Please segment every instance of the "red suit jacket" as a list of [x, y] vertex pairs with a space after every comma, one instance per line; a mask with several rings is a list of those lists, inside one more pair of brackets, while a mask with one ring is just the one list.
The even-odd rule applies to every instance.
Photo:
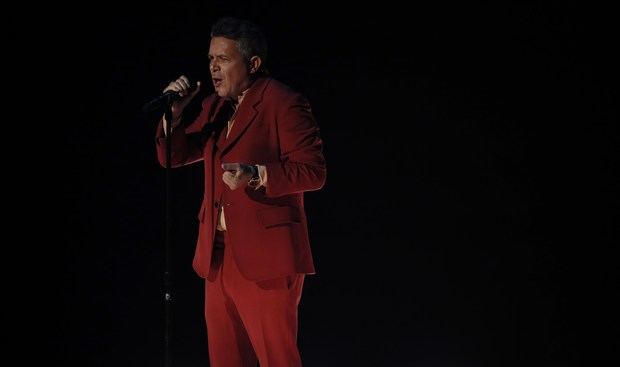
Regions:
[[[326, 172], [319, 129], [306, 99], [274, 79], [260, 78], [254, 82], [241, 103], [228, 137], [217, 139], [211, 128], [221, 121], [226, 101], [214, 94], [204, 99], [200, 115], [185, 128], [177, 128], [172, 133], [172, 166], [176, 167], [204, 160], [204, 196], [199, 215], [199, 232], [192, 266], [199, 276], [205, 278], [209, 276], [214, 237], [220, 205], [224, 207], [227, 235], [227, 246], [231, 246], [238, 268], [247, 279], [257, 281], [301, 273], [311, 274], [315, 272], [309, 241], [306, 215], [304, 209], [303, 192], [320, 189], [324, 185]], [[232, 191], [222, 182], [221, 163], [237, 163], [266, 165], [267, 185], [258, 189], [244, 186]], [[157, 130], [157, 153], [160, 164], [165, 166], [166, 152], [165, 137], [161, 121]]]

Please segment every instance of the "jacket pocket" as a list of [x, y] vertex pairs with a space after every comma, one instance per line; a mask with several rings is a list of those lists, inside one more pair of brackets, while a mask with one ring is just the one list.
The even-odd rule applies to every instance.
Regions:
[[257, 214], [259, 222], [266, 228], [270, 228], [278, 226], [287, 225], [296, 223], [300, 223], [300, 214], [299, 209], [293, 207], [287, 206], [282, 206], [280, 207], [268, 208], [259, 210]]

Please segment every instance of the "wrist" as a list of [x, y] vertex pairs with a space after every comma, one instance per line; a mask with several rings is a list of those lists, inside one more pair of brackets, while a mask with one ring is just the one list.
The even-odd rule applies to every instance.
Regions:
[[253, 188], [259, 187], [260, 183], [260, 177], [259, 172], [258, 165], [250, 165], [250, 170], [252, 174], [252, 176], [248, 182], [248, 185]]

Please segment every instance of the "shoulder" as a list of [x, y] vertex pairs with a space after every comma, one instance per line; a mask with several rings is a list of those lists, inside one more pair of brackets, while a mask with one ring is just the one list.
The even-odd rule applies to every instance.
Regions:
[[263, 94], [267, 99], [272, 100], [278, 101], [281, 103], [292, 102], [300, 103], [298, 102], [307, 103], [307, 99], [299, 92], [295, 90], [286, 84], [275, 79], [271, 78], [263, 78], [256, 81], [260, 83], [258, 87], [263, 89]]
[[272, 78], [263, 78], [262, 82], [265, 84], [266, 88], [268, 88], [269, 89], [271, 93], [288, 94], [292, 94], [296, 92], [294, 91], [293, 91], [291, 87], [276, 79]]

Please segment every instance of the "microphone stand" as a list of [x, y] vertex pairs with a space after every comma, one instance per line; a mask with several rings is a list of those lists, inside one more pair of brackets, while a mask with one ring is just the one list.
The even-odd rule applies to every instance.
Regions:
[[164, 107], [164, 112], [165, 120], [169, 122], [165, 125], [166, 148], [165, 167], [165, 256], [165, 267], [163, 277], [165, 309], [164, 330], [164, 367], [171, 367], [171, 336], [172, 332], [171, 321], [172, 289], [171, 258], [171, 230], [172, 226], [171, 211], [171, 191], [172, 145], [172, 103], [180, 96], [175, 92], [169, 91], [146, 103], [143, 107], [143, 112], [146, 114], [159, 111]]
[[143, 107], [143, 112], [148, 113], [160, 111], [163, 106], [165, 119], [168, 122], [165, 127], [166, 146], [165, 165], [165, 267], [163, 280], [164, 288], [165, 311], [164, 328], [164, 367], [171, 367], [172, 360], [171, 355], [171, 336], [172, 332], [171, 313], [172, 299], [171, 248], [171, 230], [172, 226], [171, 211], [171, 191], [172, 145], [172, 105], [179, 97], [178, 93], [169, 91], [146, 103]]
[[165, 116], [165, 120], [168, 122], [165, 127], [166, 145], [165, 184], [165, 252], [164, 287], [165, 312], [164, 329], [164, 367], [171, 367], [171, 313], [172, 291], [171, 258], [171, 187], [172, 135], [172, 105], [175, 99], [175, 94], [169, 94], [166, 101]]

